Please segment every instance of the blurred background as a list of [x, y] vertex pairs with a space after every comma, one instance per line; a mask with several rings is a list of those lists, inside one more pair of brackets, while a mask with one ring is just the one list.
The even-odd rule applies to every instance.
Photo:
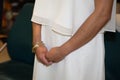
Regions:
[[[5, 46], [3, 44], [7, 41], [7, 37], [12, 26], [14, 22], [16, 17], [19, 13], [19, 12], [23, 6], [24, 4], [29, 3], [34, 3], [34, 0], [0, 0], [0, 48]], [[5, 50], [1, 52], [5, 54], [0, 54], [0, 62], [7, 61], [5, 60], [10, 60], [10, 59], [7, 53], [7, 49], [3, 49]]]
[[0, 0], [0, 9], [1, 7], [0, 12], [0, 19], [1, 17], [0, 22], [0, 33], [8, 34], [9, 31], [12, 25], [15, 20], [15, 17], [19, 14], [19, 10], [23, 7], [24, 4], [29, 3], [34, 3], [34, 0]]

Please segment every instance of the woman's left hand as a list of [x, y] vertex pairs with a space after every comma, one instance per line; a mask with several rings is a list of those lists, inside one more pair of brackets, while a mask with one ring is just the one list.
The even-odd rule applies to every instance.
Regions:
[[66, 55], [65, 54], [64, 52], [63, 54], [63, 49], [62, 51], [60, 47], [55, 47], [51, 49], [50, 50], [46, 55], [46, 59], [47, 57], [48, 61], [52, 61], [52, 62], [56, 63], [64, 59]]

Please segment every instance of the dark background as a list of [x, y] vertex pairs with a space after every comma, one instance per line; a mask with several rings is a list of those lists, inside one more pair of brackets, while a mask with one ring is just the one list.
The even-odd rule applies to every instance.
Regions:
[[0, 28], [1, 30], [2, 18], [2, 12], [3, 4], [3, 0], [0, 0]]
[[[13, 23], [14, 23], [15, 19], [15, 18], [19, 13], [20, 9], [22, 8], [24, 4], [29, 3], [34, 3], [35, 0], [0, 0], [0, 34], [5, 34], [6, 36], [9, 32], [11, 28]], [[4, 6], [6, 2], [9, 3], [9, 7], [11, 7], [11, 8], [8, 12], [6, 9], [5, 11], [5, 6]], [[6, 19], [9, 17], [6, 17], [6, 14], [10, 12], [9, 11], [11, 11], [12, 14], [8, 16], [10, 16], [13, 17], [9, 20]]]

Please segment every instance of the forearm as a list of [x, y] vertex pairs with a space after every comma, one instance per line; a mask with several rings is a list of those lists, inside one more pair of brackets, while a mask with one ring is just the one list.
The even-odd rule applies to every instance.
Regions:
[[32, 28], [33, 32], [33, 43], [35, 43], [41, 41], [41, 28], [42, 28], [40, 24], [37, 24], [33, 22], [32, 25], [33, 30]]
[[[97, 5], [98, 9], [97, 7], [98, 10], [94, 11], [91, 15], [83, 24], [82, 26], [81, 24], [81, 26], [78, 30], [72, 37], [71, 39], [70, 39], [65, 43], [61, 46], [61, 48], [63, 51], [63, 53], [67, 55], [68, 54], [77, 49], [81, 47], [87, 43], [96, 36], [96, 35], [104, 26], [109, 20], [111, 15], [111, 8], [110, 8], [106, 10], [104, 10], [105, 5], [103, 8], [99, 8]], [[112, 6], [111, 4], [110, 6]]]
[[81, 47], [92, 39], [101, 29], [103, 27], [107, 21], [107, 19], [102, 20], [104, 19], [103, 18], [92, 15], [78, 30], [72, 37], [72, 38], [60, 47], [63, 47], [61, 48], [65, 50], [63, 51], [67, 51], [64, 53], [68, 53], [67, 54]]
[[[47, 49], [41, 41], [41, 31], [42, 25], [41, 24], [33, 23], [32, 22], [33, 34], [33, 45], [35, 46], [36, 45], [40, 45], [36, 47], [33, 47], [33, 51], [35, 52], [38, 62], [39, 61], [43, 64], [47, 66], [51, 65], [52, 63], [53, 62], [49, 62], [46, 58], [46, 53], [48, 53], [48, 50]], [[38, 43], [39, 41], [40, 43], [41, 44]]]

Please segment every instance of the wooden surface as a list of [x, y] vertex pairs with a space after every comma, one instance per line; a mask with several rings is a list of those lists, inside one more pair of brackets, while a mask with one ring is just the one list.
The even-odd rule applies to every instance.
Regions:
[[[7, 47], [5, 47], [0, 53], [0, 63], [5, 62], [11, 60], [7, 51]], [[1, 40], [0, 43], [0, 49], [3, 45], [2, 41]]]
[[7, 38], [7, 35], [1, 35], [0, 33], [0, 39], [3, 38]]
[[120, 3], [117, 3], [116, 12], [118, 14], [120, 14]]

